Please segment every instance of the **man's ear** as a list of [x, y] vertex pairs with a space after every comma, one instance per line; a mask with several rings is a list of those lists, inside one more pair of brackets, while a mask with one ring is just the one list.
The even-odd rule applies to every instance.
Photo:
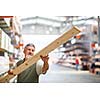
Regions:
[[25, 53], [25, 49], [24, 48], [23, 53]]

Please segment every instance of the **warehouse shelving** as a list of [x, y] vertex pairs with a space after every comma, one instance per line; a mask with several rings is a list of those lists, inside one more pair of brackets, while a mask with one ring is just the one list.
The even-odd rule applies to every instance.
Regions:
[[[19, 22], [18, 17], [14, 16], [0, 16], [0, 56], [2, 60], [4, 58], [9, 61], [7, 63], [9, 64], [5, 64], [7, 65], [7, 70], [3, 71], [5, 74], [5, 71], [9, 70], [11, 65], [12, 61], [10, 61], [10, 58], [13, 57], [13, 60], [18, 54], [18, 53], [22, 47], [21, 45], [20, 47], [20, 40], [22, 43], [22, 41], [21, 26]], [[5, 66], [5, 65], [2, 65], [2, 67]], [[2, 71], [0, 72], [1, 74], [2, 72]], [[0, 68], [2, 69], [4, 68]]]

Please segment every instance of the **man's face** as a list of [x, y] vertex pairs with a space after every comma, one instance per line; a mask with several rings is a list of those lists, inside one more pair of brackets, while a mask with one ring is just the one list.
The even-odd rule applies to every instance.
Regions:
[[32, 46], [27, 46], [24, 50], [25, 58], [27, 59], [33, 56], [34, 54], [35, 48]]

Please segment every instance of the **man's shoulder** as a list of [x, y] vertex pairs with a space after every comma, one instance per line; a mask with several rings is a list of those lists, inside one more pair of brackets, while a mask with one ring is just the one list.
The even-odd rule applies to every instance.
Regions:
[[17, 62], [17, 66], [23, 63], [24, 61], [24, 59], [22, 59]]
[[39, 66], [43, 65], [43, 61], [41, 59], [37, 61], [36, 64], [38, 66]]

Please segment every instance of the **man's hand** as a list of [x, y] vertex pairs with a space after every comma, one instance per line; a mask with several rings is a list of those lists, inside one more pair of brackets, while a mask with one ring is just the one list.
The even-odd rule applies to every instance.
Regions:
[[43, 62], [48, 62], [49, 58], [48, 55], [44, 56], [40, 55], [42, 56], [40, 56]]
[[9, 75], [13, 75], [13, 69], [10, 69], [8, 72]]
[[45, 74], [49, 68], [49, 66], [48, 62], [49, 58], [47, 54], [47, 56], [41, 56], [43, 55], [40, 56], [42, 60], [44, 63], [42, 69], [42, 73]]

